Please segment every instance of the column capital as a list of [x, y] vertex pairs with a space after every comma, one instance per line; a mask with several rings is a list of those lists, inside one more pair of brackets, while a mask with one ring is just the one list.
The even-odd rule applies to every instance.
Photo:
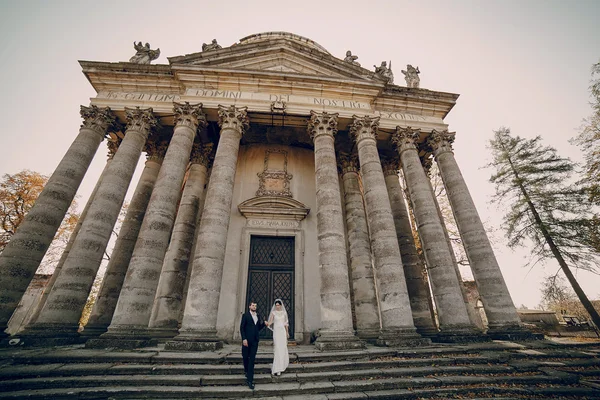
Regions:
[[413, 149], [417, 150], [417, 143], [419, 139], [420, 135], [420, 129], [415, 129], [408, 127], [403, 128], [397, 125], [396, 131], [392, 136], [392, 142], [397, 148], [399, 154], [407, 150]]
[[453, 152], [452, 144], [455, 139], [455, 132], [448, 132], [447, 130], [441, 131], [433, 130], [427, 139], [427, 144], [433, 151], [434, 156], [438, 156], [440, 154], [448, 152]]
[[204, 129], [207, 125], [206, 117], [202, 109], [202, 103], [194, 104], [190, 104], [189, 102], [179, 103], [174, 102], [173, 106], [175, 117], [175, 126], [185, 126], [195, 131]]
[[337, 158], [338, 166], [338, 170], [343, 174], [347, 173], [352, 172], [358, 173], [359, 169], [359, 164], [358, 155], [355, 153], [350, 154], [346, 153], [340, 153]]
[[379, 125], [380, 117], [375, 117], [365, 116], [361, 117], [357, 115], [353, 115], [353, 121], [349, 127], [350, 133], [354, 139], [357, 143], [365, 139], [372, 139], [376, 140], [377, 136], [377, 132]]
[[104, 136], [106, 135], [107, 131], [113, 131], [120, 130], [120, 125], [117, 121], [116, 118], [109, 107], [100, 108], [95, 105], [88, 107], [82, 105], [80, 108], [80, 114], [83, 119], [82, 128], [87, 128], [97, 132]]
[[127, 122], [127, 130], [134, 130], [144, 132], [149, 132], [159, 126], [159, 122], [154, 115], [152, 108], [142, 109], [140, 107], [132, 108], [125, 107], [125, 111]]
[[166, 154], [168, 148], [169, 142], [158, 137], [151, 137], [145, 144], [144, 150], [147, 154], [147, 160], [152, 161], [161, 162], [164, 158]]
[[204, 144], [196, 141], [193, 145], [190, 160], [191, 164], [200, 164], [208, 168], [210, 167], [214, 159], [214, 144], [210, 143]]
[[384, 176], [397, 176], [399, 171], [399, 159], [396, 155], [391, 157], [380, 157]]
[[107, 139], [108, 155], [108, 160], [112, 159], [116, 153], [122, 141], [122, 137], [116, 134], [112, 133], [110, 134], [109, 134]]
[[247, 115], [247, 107], [236, 107], [232, 105], [228, 107], [220, 105], [218, 107], [218, 114], [219, 118], [218, 122], [221, 129], [232, 129], [237, 131], [242, 135], [249, 127], [249, 119]]
[[311, 116], [308, 122], [308, 133], [313, 141], [318, 136], [323, 134], [332, 136], [336, 135], [338, 130], [337, 126], [339, 113], [328, 113], [326, 112], [318, 113], [312, 110], [311, 111]]

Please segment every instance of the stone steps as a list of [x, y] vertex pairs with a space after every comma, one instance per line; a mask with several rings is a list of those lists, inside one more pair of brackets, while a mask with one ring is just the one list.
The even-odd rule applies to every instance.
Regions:
[[[267, 397], [286, 398], [290, 396], [301, 396], [305, 400], [307, 395], [327, 396], [322, 398], [330, 398], [335, 395], [339, 398], [349, 398], [359, 396], [364, 393], [370, 393], [368, 398], [384, 398], [402, 392], [407, 395], [416, 391], [421, 392], [429, 391], [431, 395], [439, 396], [443, 392], [455, 392], [459, 390], [484, 394], [511, 394], [518, 392], [532, 395], [532, 387], [537, 391], [545, 387], [549, 389], [553, 385], [561, 385], [561, 390], [571, 395], [576, 390], [588, 396], [594, 395], [598, 396], [599, 392], [592, 389], [569, 386], [577, 383], [577, 377], [536, 375], [532, 376], [447, 376], [424, 378], [401, 378], [336, 381], [259, 383], [253, 391], [243, 385], [211, 386], [201, 386], [198, 379], [195, 385], [187, 385], [193, 377], [162, 376], [160, 383], [151, 386], [148, 377], [138, 376], [120, 377], [121, 381], [114, 381], [111, 377], [104, 382], [96, 381], [96, 385], [86, 387], [86, 383], [93, 383], [84, 379], [77, 382], [79, 386], [73, 387], [72, 382], [62, 381], [59, 377], [54, 380], [57, 386], [65, 384], [69, 387], [47, 387], [40, 389], [33, 385], [28, 385], [27, 389], [18, 390], [8, 387], [2, 387], [2, 399], [29, 398], [33, 399], [88, 398], [97, 398], [101, 396], [115, 396], [118, 392], [118, 398], [139, 397], [148, 398], [234, 398]], [[553, 395], [557, 393], [558, 388], [553, 388]]]
[[[505, 360], [505, 357], [480, 357], [421, 359], [398, 359], [359, 361], [345, 361], [304, 364], [294, 363], [290, 365], [284, 376], [295, 376], [299, 378], [317, 376], [338, 376], [351, 375], [355, 370], [376, 372], [383, 376], [420, 376], [444, 373], [473, 373], [526, 372], [535, 371], [542, 367], [552, 367], [567, 372], [572, 371], [584, 375], [594, 375], [600, 371], [600, 358], [578, 359], [570, 359], [559, 362], [540, 360]], [[205, 376], [208, 380], [212, 374], [216, 377], [240, 377], [243, 373], [243, 367], [239, 364], [220, 364], [216, 365], [194, 364], [149, 364], [97, 363], [54, 363], [42, 365], [10, 365], [0, 366], [0, 380], [21, 379], [36, 377], [50, 377], [96, 375], [100, 373], [111, 376], [116, 375], [192, 375]], [[270, 364], [258, 364], [255, 368], [256, 374], [270, 374]]]
[[299, 346], [290, 350], [293, 362], [281, 377], [270, 376], [271, 353], [265, 348], [259, 353], [255, 379], [256, 389], [251, 391], [246, 385], [238, 346], [229, 346], [219, 352], [189, 353], [166, 352], [160, 348], [131, 351], [90, 350], [76, 346], [31, 350], [25, 348], [0, 350], [0, 399], [29, 399], [169, 398], [214, 398], [223, 399], [262, 398], [274, 400], [383, 399], [426, 398], [438, 399], [459, 396], [466, 398], [600, 398], [600, 344], [583, 346], [564, 346], [542, 342], [523, 343], [494, 342], [461, 346], [454, 345], [408, 349], [396, 349], [369, 347], [365, 351], [317, 352], [310, 346]]

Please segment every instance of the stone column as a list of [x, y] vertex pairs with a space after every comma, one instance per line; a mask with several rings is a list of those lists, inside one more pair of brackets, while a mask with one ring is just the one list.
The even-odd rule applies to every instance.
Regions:
[[138, 339], [149, 339], [148, 326], [162, 266], [174, 223], [184, 177], [198, 128], [206, 126], [206, 120], [200, 105], [191, 105], [187, 102], [183, 104], [174, 103], [175, 127], [144, 217], [112, 320], [104, 339], [134, 339], [130, 344], [136, 346]]
[[[96, 300], [92, 309], [90, 317], [82, 333], [83, 336], [98, 336], [106, 331], [111, 322], [138, 235], [160, 168], [166, 152], [168, 142], [161, 140], [160, 136], [156, 135], [148, 140], [145, 147], [147, 160], [127, 210], [108, 264], [105, 275]], [[85, 344], [91, 347], [93, 342], [89, 342]]]
[[106, 141], [109, 149], [107, 162], [81, 214], [76, 225], [71, 234], [63, 252], [48, 283], [44, 288], [30, 321], [30, 325], [36, 321], [40, 311], [43, 307], [52, 288], [62, 269], [62, 267], [67, 257], [81, 227], [87, 215], [89, 208], [93, 202], [96, 193], [101, 183], [107, 172], [111, 161], [121, 141], [121, 138], [115, 135], [114, 138], [110, 138]]
[[433, 157], [430, 157], [432, 153], [427, 153], [420, 156], [421, 162], [425, 172], [429, 179], [429, 185], [435, 203], [439, 218], [442, 224], [444, 234], [448, 248], [452, 257], [453, 266], [456, 274], [463, 299], [471, 325], [480, 333], [484, 333], [479, 327], [481, 321], [480, 317], [476, 312], [474, 306], [470, 303], [465, 285], [462, 279], [462, 277], [454, 249], [447, 227], [444, 215], [443, 214], [435, 191], [431, 182], [431, 169], [433, 165]]
[[[191, 274], [192, 267], [190, 267], [192, 259], [195, 253], [200, 223], [202, 218], [206, 196], [206, 190], [203, 190], [199, 198], [198, 207], [198, 212], [197, 217], [195, 223], [195, 230], [193, 236], [192, 242], [192, 246], [190, 252], [190, 260], [188, 264], [182, 297], [181, 306], [179, 311], [178, 322], [178, 327], [180, 327], [182, 322], [183, 318]], [[206, 184], [205, 182], [204, 189], [209, 185], [211, 172], [212, 168], [207, 171]], [[214, 158], [214, 151], [210, 157], [210, 162], [211, 166]]]
[[191, 164], [187, 180], [184, 187], [170, 243], [164, 261], [150, 320], [149, 326], [152, 337], [172, 337], [177, 334], [179, 321], [182, 305], [184, 288], [186, 280], [199, 210], [200, 200], [204, 191], [210, 159], [214, 145], [210, 144], [203, 145], [195, 142], [191, 158]]
[[434, 130], [429, 137], [428, 142], [433, 151], [448, 197], [480, 295], [489, 323], [488, 335], [494, 338], [512, 340], [532, 336], [529, 332], [523, 328], [484, 228], [466, 184], [453, 154], [452, 145], [456, 134], [445, 131], [439, 132]]
[[438, 214], [433, 194], [430, 188], [429, 180], [420, 162], [416, 145], [419, 139], [419, 130], [398, 127], [392, 139], [396, 146], [399, 154], [402, 168], [407, 184], [424, 253], [427, 264], [434, 297], [437, 308], [440, 330], [437, 340], [444, 341], [453, 341], [474, 340], [475, 331], [470, 322], [460, 289], [458, 279], [454, 270], [452, 256], [446, 242], [443, 226]]
[[378, 338], [381, 329], [379, 315], [378, 303], [375, 288], [374, 273], [372, 264], [368, 230], [358, 172], [358, 160], [356, 155], [342, 155], [338, 161], [341, 166], [345, 206], [345, 214], [349, 247], [354, 307], [355, 311], [357, 330], [357, 334], [361, 339], [374, 340]]
[[316, 190], [317, 220], [317, 229], [319, 252], [319, 266], [321, 278], [321, 326], [320, 335], [315, 344], [320, 349], [360, 348], [365, 346], [364, 342], [358, 340], [353, 331], [347, 257], [339, 180], [334, 145], [334, 137], [337, 132], [337, 120], [338, 114], [318, 113], [311, 111], [311, 118], [308, 123], [308, 132], [314, 143]]
[[182, 324], [179, 335], [164, 345], [167, 350], [214, 350], [222, 347], [223, 343], [216, 335], [216, 327], [223, 269], [236, 169], [241, 137], [248, 127], [247, 107], [219, 106], [218, 112], [221, 129], [220, 137], [213, 165], [211, 177], [207, 191], [204, 210], [198, 233], [196, 246]]
[[106, 176], [103, 180], [63, 267], [62, 271], [49, 295], [36, 323], [28, 334], [45, 337], [55, 337], [58, 344], [61, 337], [66, 340], [77, 336], [78, 322], [85, 304], [122, 205], [131, 179], [150, 130], [157, 122], [150, 109], [126, 109], [128, 127], [123, 140], [110, 165]]
[[90, 164], [94, 155], [107, 132], [114, 124], [115, 120], [109, 108], [87, 107], [82, 106], [80, 112], [84, 121], [76, 138], [48, 181], [35, 203], [16, 233], [0, 255], [0, 338], [6, 336], [4, 331], [10, 318], [39, 266], [65, 215]]
[[377, 289], [379, 295], [382, 325], [382, 331], [378, 343], [384, 345], [415, 345], [429, 343], [428, 339], [421, 338], [417, 333], [414, 325], [406, 283], [390, 204], [381, 164], [377, 148], [377, 131], [379, 123], [379, 118], [361, 117], [355, 115], [350, 126], [350, 133], [356, 142], [363, 184], [367, 218], [369, 223]]
[[399, 248], [404, 270], [414, 323], [418, 333], [427, 336], [437, 335], [437, 328], [434, 324], [432, 314], [429, 305], [429, 288], [423, 277], [424, 268], [419, 258], [412, 231], [410, 221], [398, 175], [399, 159], [396, 157], [387, 159], [382, 163], [384, 176], [393, 217]]

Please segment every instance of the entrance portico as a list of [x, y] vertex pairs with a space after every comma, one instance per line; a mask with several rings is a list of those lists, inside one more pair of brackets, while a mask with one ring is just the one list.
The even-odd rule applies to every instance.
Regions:
[[[80, 340], [76, 323], [100, 263], [94, 256], [103, 252], [138, 159], [150, 141], [165, 138], [165, 150], [152, 180], [151, 196], [144, 201], [143, 220], [137, 223], [124, 263], [121, 256], [122, 279], [104, 281], [116, 298], [93, 319], [103, 325], [83, 332], [98, 346], [118, 344], [135, 346], [159, 338], [172, 350], [215, 350], [238, 338], [239, 317], [252, 297], [259, 302], [259, 310], [268, 311], [274, 298], [281, 297], [290, 312], [293, 339], [308, 343], [313, 336], [319, 349], [363, 348], [366, 340], [383, 345], [426, 345], [430, 340], [459, 341], [487, 340], [469, 320], [444, 234], [445, 227], [435, 211], [435, 202], [419, 156], [432, 150], [442, 173], [475, 276], [490, 325], [490, 337], [503, 338], [529, 337], [521, 324], [451, 148], [454, 137], [444, 120], [459, 96], [455, 94], [395, 85], [384, 75], [337, 58], [312, 40], [288, 33], [270, 32], [245, 37], [233, 46], [170, 58], [168, 65], [81, 61], [84, 73], [98, 94], [91, 101], [91, 113], [82, 114], [85, 125], [73, 146], [87, 146], [77, 173], [83, 174], [102, 136], [118, 128], [125, 136], [99, 185], [79, 233], [38, 317], [24, 336]], [[52, 222], [35, 232], [43, 217], [28, 219], [0, 257], [0, 282], [10, 288], [11, 297], [0, 297], [0, 324], [5, 326], [38, 263], [38, 255], [27, 256], [27, 243], [35, 243], [39, 253], [56, 231]], [[391, 181], [401, 172], [407, 182], [418, 235], [424, 245], [424, 263], [416, 256], [402, 188]], [[55, 186], [73, 184], [60, 165], [34, 210], [45, 210], [54, 205]], [[70, 191], [53, 210], [52, 219], [58, 218], [72, 198]], [[430, 290], [437, 308], [432, 311], [427, 300]], [[419, 278], [420, 271], [428, 276], [431, 287]], [[68, 310], [68, 322], [61, 317], [61, 307]], [[433, 326], [432, 312], [436, 312], [439, 325]], [[203, 161], [198, 163], [198, 152], [204, 151]], [[69, 152], [67, 161], [79, 157]]]

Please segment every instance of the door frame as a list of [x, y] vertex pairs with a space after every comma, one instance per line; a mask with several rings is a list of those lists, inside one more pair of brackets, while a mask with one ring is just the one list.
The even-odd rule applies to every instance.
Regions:
[[[300, 221], [283, 221], [287, 224], [283, 229], [279, 229], [256, 227], [247, 227], [242, 228], [241, 242], [240, 253], [241, 251], [240, 266], [240, 270], [238, 286], [238, 293], [241, 294], [238, 298], [238, 311], [240, 316], [238, 320], [238, 327], [241, 315], [247, 311], [246, 297], [248, 280], [250, 255], [250, 246], [251, 236], [294, 237], [294, 309], [294, 337], [296, 342], [300, 343], [304, 341], [304, 287], [305, 285], [303, 272], [304, 268], [304, 251], [305, 247], [304, 232], [299, 228]], [[239, 329], [234, 329], [234, 339], [241, 339]]]

